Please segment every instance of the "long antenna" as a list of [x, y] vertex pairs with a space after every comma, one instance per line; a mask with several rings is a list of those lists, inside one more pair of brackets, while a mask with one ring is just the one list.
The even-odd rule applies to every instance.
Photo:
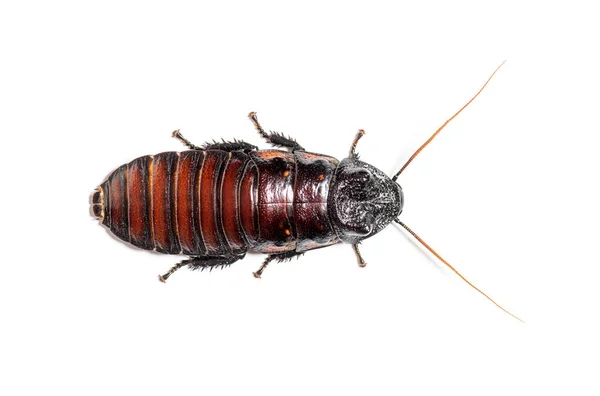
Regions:
[[473, 288], [483, 295], [485, 297], [499, 308], [508, 314], [520, 321], [524, 323], [521, 319], [504, 308], [497, 303], [486, 294], [471, 283], [452, 266], [445, 260], [424, 241], [413, 231], [411, 229], [398, 219], [393, 220], [404, 228], [416, 239], [435, 256], [446, 265], [454, 272], [463, 280]]
[[393, 176], [392, 180], [395, 181], [404, 170], [423, 149], [432, 141], [443, 128], [459, 114], [480, 94], [490, 81], [499, 69], [503, 66], [506, 61], [503, 61], [492, 74], [485, 83], [475, 95], [459, 110], [440, 127], [433, 134], [420, 148], [416, 150], [413, 154], [397, 173]]

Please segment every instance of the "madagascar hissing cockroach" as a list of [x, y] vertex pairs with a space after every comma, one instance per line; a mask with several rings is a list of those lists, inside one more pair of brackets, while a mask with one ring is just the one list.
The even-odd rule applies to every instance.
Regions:
[[398, 218], [403, 208], [403, 192], [396, 179], [420, 152], [441, 130], [479, 95], [502, 65], [500, 65], [472, 99], [449, 119], [414, 153], [400, 170], [391, 178], [370, 164], [360, 161], [355, 148], [364, 131], [360, 129], [350, 147], [349, 156], [341, 161], [329, 156], [307, 152], [295, 140], [277, 132], [264, 132], [253, 111], [249, 116], [260, 136], [272, 145], [286, 150], [259, 150], [256, 146], [239, 140], [208, 143], [202, 146], [193, 145], [176, 130], [172, 135], [188, 147], [188, 151], [143, 156], [121, 166], [111, 173], [92, 195], [92, 212], [117, 237], [142, 249], [190, 256], [174, 266], [158, 279], [164, 283], [178, 268], [203, 269], [227, 266], [243, 258], [247, 252], [264, 253], [268, 255], [254, 275], [258, 279], [272, 260], [280, 262], [303, 254], [307, 251], [343, 242], [351, 245], [361, 268], [366, 265], [357, 247], [362, 241], [376, 234], [394, 220], [466, 282], [503, 310], [518, 319], [469, 282]]

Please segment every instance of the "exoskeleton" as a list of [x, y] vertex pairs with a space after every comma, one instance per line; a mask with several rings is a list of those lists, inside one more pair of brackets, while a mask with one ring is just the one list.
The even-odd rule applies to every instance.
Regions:
[[116, 169], [97, 189], [92, 198], [94, 214], [119, 238], [139, 248], [170, 254], [180, 254], [190, 256], [159, 279], [164, 282], [175, 269], [185, 265], [193, 269], [228, 265], [243, 258], [247, 252], [265, 253], [269, 256], [255, 275], [259, 277], [269, 261], [288, 259], [308, 251], [342, 242], [351, 243], [357, 253], [359, 241], [374, 235], [399, 216], [403, 205], [402, 188], [378, 169], [359, 160], [355, 152], [356, 143], [364, 132], [360, 131], [352, 146], [350, 156], [341, 162], [329, 156], [307, 152], [294, 140], [277, 133], [265, 133], [259, 123], [254, 112], [250, 117], [260, 134], [272, 144], [289, 150], [263, 150], [243, 141], [212, 143], [199, 147], [192, 144], [177, 131], [173, 134], [191, 149], [181, 152], [168, 152], [140, 157]]
[[359, 130], [351, 146], [349, 156], [341, 161], [329, 156], [308, 152], [293, 139], [276, 132], [265, 132], [253, 111], [249, 116], [259, 134], [272, 145], [287, 150], [259, 150], [256, 146], [239, 140], [208, 143], [200, 147], [191, 143], [176, 130], [172, 135], [187, 145], [188, 151], [143, 156], [117, 168], [96, 190], [92, 197], [92, 211], [115, 236], [142, 249], [189, 256], [158, 277], [163, 283], [179, 268], [201, 269], [227, 266], [243, 258], [247, 252], [263, 253], [268, 255], [254, 275], [258, 279], [271, 260], [282, 261], [315, 249], [341, 243], [351, 244], [361, 267], [366, 265], [358, 249], [360, 242], [373, 236], [395, 220], [433, 254], [470, 285], [503, 310], [513, 316], [467, 280], [398, 218], [403, 208], [403, 192], [396, 180], [401, 173], [447, 124], [474, 100], [493, 77], [499, 66], [473, 98], [449, 119], [415, 152], [401, 169], [391, 178], [372, 165], [359, 160], [355, 147], [365, 131]]

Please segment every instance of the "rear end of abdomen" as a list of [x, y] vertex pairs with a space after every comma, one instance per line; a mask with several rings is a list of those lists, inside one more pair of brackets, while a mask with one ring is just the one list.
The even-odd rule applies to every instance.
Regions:
[[203, 151], [167, 152], [152, 156], [141, 157], [116, 169], [98, 189], [93, 198], [93, 211], [117, 237], [140, 248], [171, 254], [182, 254], [194, 256], [236, 254], [247, 250], [247, 243], [240, 224], [238, 188], [249, 157], [241, 152], [228, 153], [220, 150]]

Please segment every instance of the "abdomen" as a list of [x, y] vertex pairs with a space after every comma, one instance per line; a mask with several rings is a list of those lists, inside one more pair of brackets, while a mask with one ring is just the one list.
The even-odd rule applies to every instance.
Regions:
[[302, 251], [330, 245], [339, 241], [330, 226], [327, 211], [327, 195], [330, 181], [338, 161], [332, 158], [308, 153], [291, 153], [275, 150], [256, 151], [248, 154], [239, 151], [227, 152], [217, 150], [195, 151], [169, 152], [138, 158], [118, 168], [101, 184], [92, 198], [94, 213], [115, 236], [140, 248], [171, 254], [183, 254], [193, 256], [220, 256], [249, 250], [264, 253], [280, 253], [293, 250]]

